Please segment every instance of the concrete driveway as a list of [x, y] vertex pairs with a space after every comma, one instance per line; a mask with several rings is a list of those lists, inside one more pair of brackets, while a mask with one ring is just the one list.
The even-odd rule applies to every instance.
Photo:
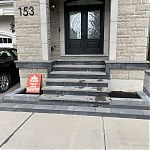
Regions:
[[15, 90], [20, 87], [20, 83], [18, 83], [16, 84], [11, 87], [10, 88], [7, 92], [3, 93], [0, 93], [0, 100], [2, 100], [4, 96], [5, 95]]
[[86, 149], [95, 150], [114, 150], [118, 149], [119, 150], [149, 150], [150, 146], [149, 135], [149, 121], [147, 120], [126, 119], [116, 118], [106, 118], [100, 117], [82, 116], [68, 115], [40, 114], [36, 113], [34, 114], [30, 113], [4, 112], [0, 112], [0, 149], [69, 149], [73, 149], [88, 150]]

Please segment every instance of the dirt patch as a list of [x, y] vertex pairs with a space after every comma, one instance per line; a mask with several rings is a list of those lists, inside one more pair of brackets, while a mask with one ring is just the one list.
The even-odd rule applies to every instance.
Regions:
[[106, 98], [107, 97], [97, 96], [96, 95], [95, 100], [96, 102], [100, 102], [107, 101]]
[[102, 88], [101, 87], [97, 87], [97, 91], [102, 91]]
[[99, 82], [104, 81], [101, 79], [96, 80]]
[[85, 80], [79, 80], [79, 83], [85, 83]]

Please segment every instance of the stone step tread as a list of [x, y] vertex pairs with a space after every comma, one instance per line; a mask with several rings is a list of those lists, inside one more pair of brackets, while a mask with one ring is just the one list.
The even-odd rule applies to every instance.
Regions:
[[123, 98], [115, 97], [111, 97], [111, 100], [114, 101], [118, 101], [118, 102], [123, 101], [130, 102], [128, 101], [133, 102], [143, 102], [143, 99], [139, 98]]
[[[74, 95], [76, 96], [70, 95], [54, 95], [50, 94], [52, 95], [48, 94], [42, 94], [39, 98], [40, 100], [44, 100], [51, 101], [51, 100], [62, 101], [77, 102], [96, 102], [96, 96], [84, 96]], [[106, 103], [107, 98], [105, 97], [100, 97], [101, 99], [101, 101], [105, 101]]]
[[108, 97], [96, 96], [82, 96], [74, 95], [76, 96], [70, 95], [56, 95], [50, 94], [52, 95], [48, 94], [43, 94], [38, 98], [41, 100], [52, 101], [50, 100], [59, 101], [78, 102], [76, 103], [81, 102], [96, 102], [103, 103], [101, 102], [108, 103], [109, 105], [108, 107], [116, 106], [117, 107], [124, 107], [122, 106], [127, 107], [127, 106], [130, 107], [141, 107], [141, 108], [145, 107], [150, 108], [150, 103], [146, 101], [141, 101], [140, 103], [140, 101], [120, 100], [121, 101], [116, 100], [110, 101]]
[[106, 114], [115, 117], [116, 115], [119, 117], [133, 117], [137, 118], [141, 117], [142, 118], [140, 119], [145, 119], [145, 118], [150, 119], [150, 115], [149, 110], [130, 109], [118, 108], [109, 108], [97, 107], [79, 106], [71, 106], [53, 105], [49, 105], [31, 104], [27, 104], [9, 103], [1, 103], [0, 106], [0, 111], [10, 110], [17, 111], [27, 111], [34, 112], [39, 111], [37, 112], [58, 113], [62, 112], [67, 113], [71, 112], [69, 113], [73, 114], [71, 113], [88, 113], [86, 114], [91, 113], [97, 115], [104, 115]]
[[57, 68], [105, 68], [105, 65], [72, 65], [68, 64], [70, 65], [55, 65], [52, 67]]
[[119, 99], [121, 100], [110, 100], [109, 97], [101, 96], [89, 96], [71, 95], [65, 94], [67, 95], [48, 94], [43, 94], [37, 98], [33, 100], [28, 98], [26, 99], [24, 98], [23, 100], [22, 96], [21, 96], [17, 98], [16, 97], [12, 98], [6, 98], [1, 102], [10, 103], [18, 103], [25, 104], [27, 103], [34, 104], [39, 102], [39, 100], [45, 102], [52, 102], [50, 101], [56, 102], [60, 102], [60, 101], [64, 103], [64, 106], [67, 101], [66, 105], [71, 105], [67, 102], [76, 103], [75, 104], [80, 106], [80, 103], [93, 103], [97, 102], [101, 104], [108, 104], [104, 107], [111, 108], [126, 108], [141, 109], [150, 110], [150, 102], [148, 101], [139, 101], [138, 99], [132, 100], [131, 99], [127, 100], [127, 99], [125, 100], [121, 98]]
[[107, 59], [100, 57], [94, 57], [96, 56], [92, 57], [90, 56], [86, 58], [84, 57], [85, 58], [81, 57], [76, 58], [72, 59], [74, 58], [71, 59], [67, 58], [61, 59], [57, 59], [56, 63], [58, 60], [58, 62], [62, 62], [60, 61], [65, 62], [94, 62], [92, 61], [97, 62], [103, 62], [107, 60]]
[[104, 72], [97, 71], [99, 72], [93, 71], [95, 72], [87, 71], [89, 72], [83, 71], [54, 71], [49, 74], [56, 74], [60, 75], [58, 74], [71, 75], [106, 75], [106, 73]]
[[108, 88], [102, 87], [104, 88], [96, 87], [89, 87], [75, 86], [45, 86], [47, 87], [43, 87], [42, 90], [45, 91], [51, 90], [60, 91], [74, 91], [89, 92], [98, 92], [96, 93], [104, 92], [108, 92]]
[[[96, 96], [98, 95], [92, 96], [86, 96], [74, 95], [66, 93], [65, 96], [63, 93], [60, 95], [56, 93], [55, 96], [52, 92], [52, 94], [42, 94], [41, 96], [37, 96], [35, 100], [28, 98], [30, 97], [24, 97], [23, 99], [23, 96], [19, 94], [19, 95], [11, 97], [5, 97], [5, 99], [1, 102], [4, 103], [10, 103], [9, 107], [10, 105], [11, 107], [12, 103], [26, 104], [33, 104], [50, 105], [61, 105], [59, 104], [66, 106], [88, 106], [90, 107], [96, 105], [102, 106], [106, 108], [118, 108], [131, 109], [150, 110], [150, 101], [142, 100], [143, 99], [125, 98], [111, 98], [111, 100], [110, 101], [109, 97], [103, 96]], [[97, 102], [99, 103], [94, 103]], [[149, 112], [150, 114], [150, 111]]]
[[60, 83], [64, 82], [71, 83], [69, 82], [74, 83], [99, 83], [97, 84], [102, 83], [106, 83], [107, 85], [108, 81], [109, 80], [103, 79], [80, 79], [66, 78], [68, 79], [64, 78], [49, 78], [45, 80], [47, 81], [45, 82], [62, 82]]

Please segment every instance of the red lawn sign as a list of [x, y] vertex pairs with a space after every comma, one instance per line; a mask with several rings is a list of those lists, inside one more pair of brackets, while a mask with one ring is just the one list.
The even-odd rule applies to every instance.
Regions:
[[28, 75], [28, 79], [26, 93], [39, 94], [40, 93], [41, 83], [41, 74], [30, 74]]

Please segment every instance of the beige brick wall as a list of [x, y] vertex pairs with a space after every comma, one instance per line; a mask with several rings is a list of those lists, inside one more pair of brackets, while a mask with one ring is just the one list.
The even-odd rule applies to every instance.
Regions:
[[21, 87], [26, 87], [27, 83], [28, 75], [30, 73], [38, 73], [42, 75], [42, 85], [45, 86], [45, 81], [47, 77], [47, 69], [21, 69], [19, 70], [21, 81]]
[[[15, 0], [14, 4], [15, 10], [15, 22], [17, 46], [18, 52], [18, 56], [19, 60], [26, 60], [28, 61], [33, 60], [37, 61], [42, 60], [41, 37], [40, 17], [40, 7], [39, 0]], [[20, 16], [20, 12], [18, 8], [21, 7], [30, 7], [28, 6], [33, 6], [34, 8], [34, 16]]]
[[118, 21], [117, 43], [117, 61], [145, 61], [146, 59], [147, 48], [148, 36], [149, 16], [149, 11], [150, 9], [149, 4], [149, 0], [119, 0], [119, 4]]
[[144, 71], [142, 70], [132, 70], [118, 69], [114, 69], [110, 71], [111, 77], [110, 75], [110, 79], [114, 79], [129, 80], [144, 80]]
[[134, 70], [118, 69], [112, 69], [110, 72], [110, 73], [109, 90], [112, 91], [116, 91], [133, 92], [142, 91], [143, 89], [143, 84], [145, 71], [143, 70]]
[[28, 73], [40, 73], [41, 74], [43, 78], [47, 78], [47, 70], [45, 69], [21, 69], [19, 70], [20, 74], [20, 77], [23, 78], [27, 78], [28, 77]]
[[[29, 61], [41, 61], [42, 59], [42, 52], [41, 33], [41, 29], [40, 10], [40, 1], [38, 0], [17, 0], [14, 2], [15, 14], [15, 22], [17, 42], [18, 58], [19, 60], [24, 61], [22, 60]], [[28, 74], [31, 73], [40, 73], [42, 76], [42, 84], [45, 85], [45, 81], [47, 77], [47, 69], [19, 69], [21, 87], [26, 87], [27, 83]], [[20, 12], [18, 8], [21, 7], [29, 7], [32, 6], [34, 7], [34, 15], [32, 16], [20, 16]]]

